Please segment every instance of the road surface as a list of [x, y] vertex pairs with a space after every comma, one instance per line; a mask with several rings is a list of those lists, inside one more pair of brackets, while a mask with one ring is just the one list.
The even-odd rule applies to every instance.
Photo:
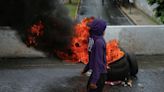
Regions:
[[[61, 62], [60, 60], [54, 59], [42, 58], [34, 59], [36, 58], [31, 59], [27, 58], [29, 59], [0, 59], [0, 92], [86, 92], [85, 90], [88, 77], [86, 76], [82, 76], [81, 77], [80, 72], [84, 66], [83, 64], [76, 64]], [[133, 79], [133, 85], [130, 89], [130, 87], [125, 87], [121, 85], [116, 86], [112, 86], [106, 85], [104, 91], [105, 92], [163, 92], [164, 84], [163, 86], [164, 80], [164, 56], [141, 56], [137, 57], [139, 65], [139, 72], [137, 75], [137, 79]]]
[[84, 17], [88, 17], [93, 16], [97, 18], [99, 18], [105, 20], [108, 24], [109, 25], [133, 25], [133, 24], [128, 17], [126, 17], [124, 13], [120, 10], [116, 3], [112, 2], [112, 0], [104, 0], [104, 5], [103, 5], [101, 0], [81, 0], [81, 2], [78, 15], [78, 20], [80, 20], [84, 18]]

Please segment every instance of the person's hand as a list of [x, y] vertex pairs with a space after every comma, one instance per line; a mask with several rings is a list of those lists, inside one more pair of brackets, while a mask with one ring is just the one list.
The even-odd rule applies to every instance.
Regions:
[[93, 83], [92, 82], [89, 86], [90, 89], [96, 89], [97, 87], [97, 85]]

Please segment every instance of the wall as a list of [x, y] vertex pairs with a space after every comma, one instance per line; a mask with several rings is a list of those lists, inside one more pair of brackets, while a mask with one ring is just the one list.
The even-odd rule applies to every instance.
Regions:
[[[160, 25], [162, 26], [108, 26], [106, 30], [106, 34], [105, 37], [106, 41], [113, 39], [115, 39], [119, 40], [120, 47], [124, 48], [125, 50], [129, 52], [133, 52], [137, 54], [143, 55], [145, 55], [164, 54], [164, 25]], [[0, 57], [45, 57], [45, 55], [41, 52], [34, 50], [36, 49], [30, 48], [29, 48], [24, 44], [20, 41], [15, 31], [8, 28], [0, 28]]]
[[137, 54], [151, 55], [158, 54], [164, 54], [164, 25], [162, 26], [121, 26], [108, 26], [106, 30], [106, 34], [105, 37], [106, 41], [113, 39], [118, 39], [120, 43], [120, 46], [125, 49], [125, 50], [129, 52], [133, 52]]
[[0, 28], [0, 57], [8, 57], [12, 58], [15, 57], [13, 58], [18, 57], [44, 57], [44, 54], [40, 52], [33, 49], [34, 48], [29, 48], [24, 44], [20, 41], [16, 33], [16, 31], [6, 28]]

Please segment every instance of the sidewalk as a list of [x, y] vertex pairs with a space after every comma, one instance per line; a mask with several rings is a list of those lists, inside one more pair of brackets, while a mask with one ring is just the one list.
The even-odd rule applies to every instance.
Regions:
[[133, 20], [134, 24], [139, 25], [158, 25], [158, 23], [156, 22], [151, 18], [147, 15], [145, 14], [140, 10], [135, 7], [132, 7], [131, 10], [131, 14], [130, 12], [130, 8], [126, 8], [121, 6], [122, 7], [120, 7], [123, 12], [127, 17], [131, 19], [132, 22]]

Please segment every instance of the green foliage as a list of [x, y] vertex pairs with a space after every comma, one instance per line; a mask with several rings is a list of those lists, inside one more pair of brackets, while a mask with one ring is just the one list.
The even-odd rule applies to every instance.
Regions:
[[72, 4], [76, 4], [80, 1], [78, 0], [69, 0], [69, 2], [67, 3]]
[[78, 3], [81, 1], [79, 0], [71, 0], [71, 4], [70, 2], [65, 3], [66, 8], [68, 8], [70, 17], [73, 19], [75, 19], [77, 15], [76, 12], [77, 14]]
[[152, 4], [157, 3], [159, 6], [155, 8], [156, 14], [156, 16], [160, 18], [161, 22], [164, 23], [164, 0], [147, 0], [150, 5], [154, 5]]
[[66, 8], [68, 8], [70, 17], [73, 19], [75, 18], [76, 14], [76, 10], [77, 6], [75, 5], [69, 4], [65, 4]]

